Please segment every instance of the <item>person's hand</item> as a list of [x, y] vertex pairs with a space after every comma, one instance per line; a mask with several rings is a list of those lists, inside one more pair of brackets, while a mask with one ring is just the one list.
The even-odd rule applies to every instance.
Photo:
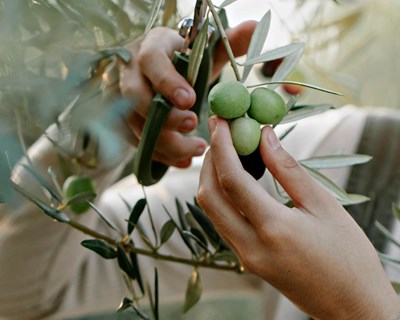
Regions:
[[[206, 141], [199, 137], [183, 135], [194, 130], [198, 121], [196, 114], [189, 109], [194, 105], [196, 97], [194, 90], [189, 84], [175, 69], [171, 61], [175, 51], [179, 51], [183, 43], [182, 39], [175, 30], [164, 28], [154, 28], [144, 38], [131, 43], [128, 47], [131, 51], [133, 57], [129, 65], [121, 65], [120, 74], [120, 87], [122, 95], [133, 98], [134, 104], [134, 110], [129, 116], [128, 121], [132, 130], [131, 141], [134, 146], [138, 144], [151, 101], [155, 92], [159, 92], [175, 106], [171, 111], [164, 127], [161, 133], [155, 150], [153, 159], [165, 164], [183, 168], [190, 165], [192, 157], [202, 155], [206, 147]], [[246, 54], [256, 23], [253, 21], [249, 21], [227, 31], [228, 38], [235, 56], [240, 56]], [[221, 70], [228, 59], [221, 42], [216, 48], [212, 75], [213, 79]]]
[[295, 159], [282, 148], [272, 128], [268, 126], [263, 128], [260, 150], [265, 165], [293, 200], [295, 207], [290, 209], [273, 198], [244, 170], [232, 145], [228, 124], [225, 120], [214, 116], [208, 121], [211, 133], [210, 149], [206, 155], [201, 174], [198, 195], [198, 202], [215, 225], [220, 234], [237, 255], [246, 270], [259, 276], [274, 286], [307, 313], [317, 319], [368, 319], [397, 320], [400, 315], [400, 305], [394, 290], [387, 278], [374, 248], [358, 225], [329, 192], [318, 184]]

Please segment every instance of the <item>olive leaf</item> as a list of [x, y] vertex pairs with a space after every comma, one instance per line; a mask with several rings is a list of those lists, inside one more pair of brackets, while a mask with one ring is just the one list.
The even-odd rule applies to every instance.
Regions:
[[201, 297], [202, 291], [202, 287], [201, 283], [200, 276], [197, 269], [194, 269], [187, 283], [184, 306], [183, 307], [183, 313], [185, 313], [189, 310], [198, 302]]
[[124, 249], [121, 244], [117, 244], [117, 259], [121, 270], [125, 272], [126, 275], [130, 278], [134, 280], [138, 277], [133, 267], [131, 262], [130, 262], [128, 257], [126, 254]]
[[303, 166], [308, 172], [308, 173], [337, 198], [339, 202], [340, 202], [344, 205], [352, 205], [366, 202], [370, 200], [369, 198], [363, 195], [355, 194], [349, 194], [343, 189], [338, 186], [331, 180], [322, 174], [315, 170], [304, 165]]
[[297, 121], [311, 116], [325, 112], [328, 110], [333, 108], [333, 106], [331, 105], [326, 104], [323, 104], [319, 105], [313, 105], [297, 106], [293, 107], [291, 111], [289, 111], [287, 115], [284, 117], [280, 123], [281, 124]]
[[163, 0], [154, 0], [151, 8], [149, 18], [148, 16], [148, 21], [146, 25], [144, 33], [146, 34], [152, 28], [156, 21], [159, 15], [161, 7]]
[[205, 214], [201, 208], [196, 205], [193, 205], [187, 202], [188, 203], [186, 203], [188, 207], [190, 212], [194, 218], [201, 227], [205, 233], [208, 237], [211, 243], [216, 249], [223, 248], [228, 248], [223, 241], [220, 236], [216, 231], [214, 226], [210, 220]]
[[313, 157], [308, 159], [300, 160], [300, 163], [314, 169], [338, 168], [343, 167], [366, 163], [372, 159], [372, 157], [368, 155], [358, 154], [341, 154], [337, 155], [333, 155]]
[[218, 6], [220, 7], [218, 8], [223, 8], [237, 1], [238, 0], [226, 0]]
[[86, 202], [91, 201], [96, 197], [96, 193], [89, 191], [84, 191], [73, 196], [66, 201], [65, 206], [70, 206], [70, 205], [86, 203]]
[[399, 206], [395, 203], [393, 201], [392, 206], [392, 211], [397, 220], [399, 220], [400, 222], [400, 210]]
[[[246, 62], [251, 60], [259, 55], [262, 50], [268, 34], [270, 26], [271, 20], [271, 11], [269, 10], [261, 19], [258, 23], [252, 36], [247, 54]], [[242, 81], [245, 82], [254, 64], [244, 66], [242, 77]]]
[[130, 299], [125, 297], [121, 302], [121, 303], [117, 309], [116, 312], [120, 312], [124, 311], [132, 307], [133, 301]]
[[274, 60], [286, 57], [304, 48], [304, 43], [292, 43], [287, 45], [273, 49], [264, 53], [247, 60], [243, 63], [237, 63], [246, 67], [247, 67], [255, 64]]
[[158, 320], [160, 319], [159, 314], [159, 289], [158, 272], [157, 268], [155, 268], [154, 279], [154, 300], [152, 294], [151, 289], [149, 285], [147, 287], [149, 295], [149, 300], [154, 319], [154, 320]]
[[[292, 71], [299, 62], [301, 58], [304, 51], [304, 46], [303, 48], [299, 48], [298, 50], [287, 56], [285, 58], [281, 64], [279, 66], [274, 74], [271, 79], [271, 82], [276, 82], [283, 81]], [[271, 89], [274, 89], [279, 85], [276, 83], [267, 86]]]
[[114, 230], [121, 234], [123, 234], [122, 233], [116, 225], [104, 214], [100, 211], [100, 209], [91, 202], [89, 202], [90, 207], [94, 210], [97, 214], [106, 224], [107, 225]]
[[[136, 278], [135, 278], [140, 289], [142, 294], [144, 295], [145, 293], [144, 286], [140, 270], [138, 260], [138, 255], [134, 252], [130, 252], [130, 257], [134, 274]], [[134, 246], [132, 242], [131, 244], [133, 246]]]
[[162, 227], [160, 231], [160, 246], [169, 240], [176, 228], [175, 224], [170, 218]]
[[14, 183], [12, 183], [14, 189], [16, 190], [39, 207], [42, 211], [53, 219], [59, 222], [66, 223], [70, 222], [71, 220], [66, 214], [60, 211], [55, 208], [49, 206], [41, 201], [21, 187]]
[[127, 230], [128, 234], [131, 234], [133, 231], [137, 223], [147, 204], [147, 203], [146, 199], [139, 199], [136, 203], [131, 212], [128, 222]]
[[188, 231], [184, 230], [183, 233], [184, 234], [195, 241], [199, 246], [205, 250], [205, 251], [210, 252], [207, 246], [207, 243], [205, 242], [203, 237], [199, 236], [198, 238], [199, 234], [195, 235], [192, 231], [194, 230]]
[[106, 242], [102, 240], [96, 239], [92, 239], [88, 240], [83, 240], [81, 243], [82, 246], [91, 250], [98, 254], [105, 259], [113, 259], [117, 258], [117, 253], [113, 247]]
[[393, 282], [391, 283], [393, 287], [397, 294], [400, 294], [400, 283], [396, 282]]
[[[315, 90], [331, 94], [341, 96], [342, 94], [338, 92], [321, 87], [306, 83], [302, 82], [292, 81], [271, 81], [260, 84], [259, 84], [256, 86], [265, 85], [285, 84], [291, 84], [309, 88]], [[249, 88], [253, 86], [248, 86]]]
[[297, 124], [293, 124], [279, 135], [279, 140], [283, 140], [289, 133], [293, 131]]
[[[171, 220], [174, 224], [176, 228], [182, 239], [188, 248], [195, 257], [199, 257], [199, 254], [195, 247], [191, 242], [190, 240], [183, 232], [184, 229], [180, 228], [178, 224], [176, 223], [172, 217], [172, 216], [164, 205], [163, 204], [164, 209]], [[179, 213], [179, 209], [178, 208], [178, 213]], [[179, 203], [178, 201], [177, 204]], [[177, 207], [179, 208], [180, 206]]]
[[189, 56], [188, 72], [187, 73], [188, 81], [193, 87], [196, 82], [201, 63], [202, 63], [205, 48], [207, 44], [208, 37], [208, 33], [209, 19], [207, 18], [201, 28], [194, 42], [192, 50]]
[[103, 50], [100, 52], [100, 56], [103, 58], [109, 57], [115, 55], [119, 57], [124, 63], [129, 63], [132, 57], [132, 55], [130, 51], [126, 48], [122, 47], [113, 47], [115, 48], [111, 48]]
[[374, 223], [375, 227], [379, 230], [382, 235], [384, 235], [387, 240], [392, 243], [399, 248], [400, 248], [400, 242], [396, 239], [394, 237], [388, 229], [382, 225], [379, 221], [375, 221]]

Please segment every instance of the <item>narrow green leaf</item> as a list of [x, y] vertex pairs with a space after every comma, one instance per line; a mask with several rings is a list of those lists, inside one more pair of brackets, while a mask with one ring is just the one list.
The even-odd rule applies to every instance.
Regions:
[[159, 320], [159, 287], [158, 272], [157, 268], [155, 268], [154, 283], [155, 292], [154, 295], [154, 314], [155, 320]]
[[283, 140], [296, 126], [298, 124], [294, 124], [292, 125], [279, 135], [279, 140]]
[[331, 180], [322, 174], [315, 170], [304, 165], [303, 166], [309, 173], [315, 179], [330, 192], [344, 205], [350, 205], [362, 203], [366, 202], [370, 200], [368, 197], [362, 195], [354, 194], [349, 194], [344, 190], [338, 186]]
[[148, 21], [146, 25], [144, 33], [146, 34], [154, 25], [159, 15], [161, 7], [163, 0], [154, 0], [152, 5], [148, 19]]
[[221, 261], [226, 262], [230, 264], [240, 265], [240, 261], [239, 260], [233, 252], [229, 250], [224, 250], [219, 252], [218, 252], [213, 255], [212, 258], [213, 261]]
[[[255, 57], [259, 56], [265, 43], [270, 28], [271, 18], [271, 11], [269, 10], [261, 19], [258, 23], [252, 36], [251, 40], [247, 54], [246, 62], [251, 60]], [[242, 81], [245, 82], [254, 64], [244, 66], [242, 77]]]
[[372, 159], [372, 157], [368, 155], [356, 154], [341, 154], [337, 155], [333, 155], [314, 157], [307, 159], [301, 160], [300, 163], [314, 169], [338, 168], [343, 167], [366, 163]]
[[181, 237], [181, 238], [191, 252], [194, 256], [199, 257], [199, 255], [196, 249], [192, 244], [188, 238], [183, 232], [183, 231], [179, 226], [174, 220], [169, 212], [165, 206], [164, 207], [163, 205], [164, 209], [171, 220], [175, 225], [175, 226]]
[[66, 223], [70, 222], [70, 218], [64, 213], [60, 211], [55, 208], [53, 208], [44, 203], [16, 184], [12, 183], [13, 187], [20, 193], [39, 207], [42, 211], [53, 219], [59, 222]]
[[201, 63], [203, 59], [204, 51], [207, 43], [208, 37], [208, 33], [209, 19], [207, 18], [196, 38], [194, 42], [192, 50], [189, 57], [188, 72], [188, 81], [193, 87], [196, 82]]
[[293, 109], [293, 110], [288, 112], [288, 113], [280, 123], [281, 124], [297, 121], [302, 119], [305, 118], [325, 112], [328, 110], [334, 108], [330, 105], [324, 104], [322, 105], [312, 105], [306, 106], [300, 109]]
[[247, 60], [243, 63], [242, 64], [238, 63], [239, 65], [248, 66], [269, 61], [271, 61], [289, 56], [297, 51], [305, 49], [304, 48], [304, 43], [292, 43], [287, 45], [273, 49], [264, 53]]
[[113, 259], [117, 258], [117, 253], [113, 247], [106, 242], [102, 240], [96, 239], [93, 239], [89, 240], [82, 240], [81, 245], [93, 251], [98, 254], [105, 259]]
[[57, 193], [50, 185], [47, 180], [46, 180], [37, 172], [32, 168], [29, 166], [25, 164], [22, 164], [22, 165], [26, 171], [27, 170], [30, 174], [30, 175], [36, 179], [45, 190], [49, 192], [54, 199], [61, 202], [61, 198], [60, 197]]
[[179, 220], [182, 230], [189, 230], [189, 226], [187, 220], [186, 221], [186, 216], [182, 205], [178, 198], [175, 199], [176, 207], [177, 211]]
[[221, 247], [228, 248], [221, 238], [220, 236], [215, 229], [215, 228], [211, 221], [206, 215], [201, 208], [195, 205], [189, 204], [191, 203], [186, 203], [189, 209], [189, 210], [194, 218], [198, 223], [208, 237], [211, 243], [216, 249]]
[[277, 84], [291, 84], [309, 88], [315, 90], [330, 94], [341, 96], [342, 96], [342, 94], [338, 92], [327, 89], [317, 86], [306, 83], [293, 81], [271, 81], [265, 83], [266, 85]]
[[117, 258], [120, 269], [125, 272], [126, 275], [130, 278], [134, 280], [136, 279], [136, 274], [131, 263], [128, 258], [121, 244], [117, 244]]
[[386, 239], [395, 245], [399, 248], [400, 248], [400, 242], [396, 239], [394, 237], [389, 230], [378, 221], [375, 221], [374, 223], [376, 228], [380, 231], [381, 234], [385, 236]]
[[107, 225], [114, 230], [121, 234], [123, 234], [122, 233], [114, 223], [96, 207], [93, 203], [89, 202], [90, 207], [94, 210], [97, 214], [106, 224]]
[[[304, 51], [304, 48], [301, 48], [293, 53], [285, 57], [285, 58], [276, 71], [271, 79], [271, 82], [276, 82], [285, 80], [285, 79], [292, 71], [296, 66], [300, 60]], [[279, 85], [277, 84], [272, 84], [267, 86], [271, 89], [274, 89]]]
[[170, 218], [162, 227], [160, 233], [160, 246], [169, 240], [176, 228], [174, 223]]
[[393, 287], [397, 294], [400, 294], [400, 283], [396, 282], [393, 282], [391, 283]]
[[121, 312], [128, 309], [133, 305], [133, 301], [125, 297], [122, 301], [118, 308], [117, 308], [116, 312]]
[[[136, 253], [132, 252], [130, 252], [130, 257], [132, 265], [133, 273], [143, 296], [145, 293], [144, 286], [142, 278], [138, 261], [138, 257]], [[133, 243], [130, 244], [133, 246]]]
[[218, 8], [223, 8], [237, 1], [238, 0], [226, 0], [218, 6], [220, 7]]
[[191, 232], [189, 231], [185, 231], [184, 229], [183, 233], [187, 236], [195, 241], [199, 246], [205, 250], [205, 251], [210, 252], [208, 248], [206, 243], [205, 243], [198, 237]]
[[147, 204], [147, 203], [146, 199], [142, 198], [137, 201], [131, 212], [128, 222], [127, 230], [128, 234], [131, 234], [133, 231], [137, 223]]
[[393, 201], [392, 206], [392, 211], [396, 218], [396, 219], [400, 221], [400, 210], [399, 206], [395, 203]]
[[200, 300], [202, 292], [202, 287], [200, 279], [200, 276], [197, 269], [194, 269], [191, 276], [188, 281], [186, 291], [185, 300], [183, 308], [183, 313], [185, 313], [189, 310]]
[[68, 201], [64, 204], [67, 206], [71, 205], [78, 204], [86, 203], [87, 201], [91, 201], [96, 197], [96, 193], [88, 191], [86, 191], [77, 194], [68, 199]]
[[392, 257], [387, 254], [386, 254], [379, 252], [378, 251], [378, 255], [382, 262], [393, 264], [394, 266], [399, 267], [400, 265], [400, 260]]

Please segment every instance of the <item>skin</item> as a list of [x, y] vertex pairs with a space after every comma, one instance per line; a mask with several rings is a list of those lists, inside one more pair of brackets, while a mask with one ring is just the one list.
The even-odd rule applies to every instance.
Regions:
[[[184, 41], [176, 31], [166, 28], [155, 28], [148, 33], [146, 37], [132, 43], [128, 47], [132, 53], [133, 58], [129, 64], [120, 63], [120, 89], [123, 96], [134, 98], [134, 104], [132, 112], [127, 119], [132, 133], [128, 137], [133, 146], [137, 146], [151, 102], [155, 92], [160, 92], [175, 106], [171, 111], [164, 128], [161, 132], [159, 140], [154, 153], [154, 160], [162, 162], [168, 165], [183, 168], [188, 167], [191, 163], [192, 157], [202, 155], [206, 148], [206, 141], [200, 137], [182, 135], [192, 131], [196, 128], [198, 121], [196, 114], [190, 110], [196, 99], [195, 92], [189, 84], [175, 69], [171, 61], [175, 51], [179, 51]], [[227, 30], [227, 36], [235, 56], [243, 56], [247, 51], [252, 34], [256, 25], [256, 21], [247, 21], [232, 29]], [[221, 42], [216, 48], [212, 73], [210, 81], [214, 81], [228, 60], [228, 56]]]
[[270, 196], [242, 167], [232, 144], [227, 122], [214, 115], [209, 121], [211, 135], [210, 150], [206, 155], [201, 174], [198, 196], [199, 203], [208, 215], [223, 238], [235, 252], [246, 270], [257, 275], [277, 288], [301, 309], [316, 319], [365, 319], [397, 320], [400, 316], [400, 304], [395, 292], [385, 274], [375, 250], [369, 240], [351, 217], [329, 192], [320, 186], [291, 155], [282, 148], [273, 130], [269, 126], [263, 127], [260, 150], [264, 163], [293, 200], [295, 207], [289, 208], [283, 205]]

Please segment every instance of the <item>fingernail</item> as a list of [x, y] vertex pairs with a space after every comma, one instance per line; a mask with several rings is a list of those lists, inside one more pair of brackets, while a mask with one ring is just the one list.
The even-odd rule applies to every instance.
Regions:
[[211, 117], [210, 119], [209, 117], [208, 124], [208, 125], [210, 133], [213, 133], [214, 129], [215, 131], [216, 126], [217, 122], [216, 124], [216, 119], [215, 119]]
[[180, 88], [176, 90], [173, 97], [174, 99], [175, 104], [176, 104], [179, 106], [184, 107], [188, 105], [190, 97], [190, 93], [186, 90], [182, 88]]
[[273, 150], [277, 150], [281, 145], [279, 140], [276, 135], [273, 129], [272, 128], [268, 134], [267, 138], [270, 145]]
[[202, 146], [197, 147], [196, 151], [195, 156], [199, 156], [203, 154], [205, 150], [206, 147], [204, 145], [200, 145]]
[[190, 131], [194, 129], [195, 125], [195, 123], [193, 119], [192, 118], [188, 118], [184, 120], [181, 125], [180, 128], [181, 131]]

